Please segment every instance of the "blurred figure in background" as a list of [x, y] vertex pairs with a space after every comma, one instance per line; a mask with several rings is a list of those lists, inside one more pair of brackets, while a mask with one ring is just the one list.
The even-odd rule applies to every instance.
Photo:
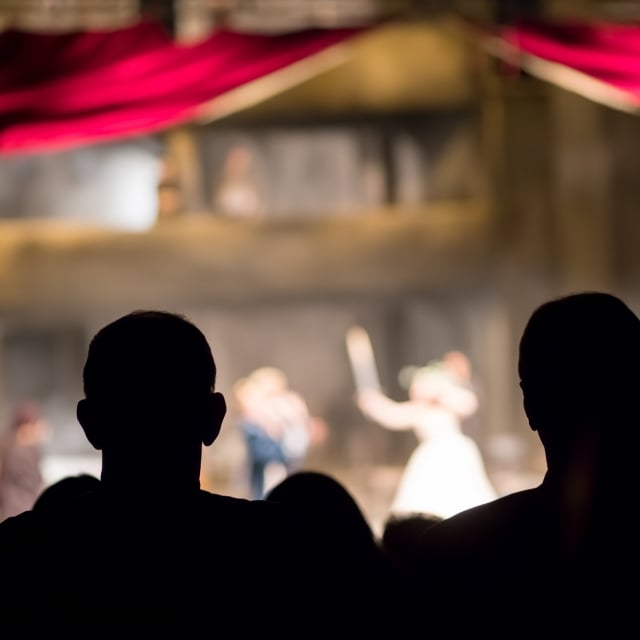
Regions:
[[482, 456], [476, 442], [462, 432], [462, 421], [475, 413], [478, 407], [477, 396], [470, 383], [470, 367], [465, 355], [458, 352], [449, 352], [440, 360], [433, 361], [424, 366], [403, 368], [399, 374], [400, 383], [407, 388], [409, 397], [407, 401], [398, 402], [388, 397], [377, 388], [360, 389], [357, 398], [358, 406], [365, 415], [388, 429], [397, 430], [413, 430], [420, 442], [408, 460], [390, 510], [391, 514], [412, 514], [421, 513], [446, 518], [466, 509], [495, 499], [498, 495], [487, 474]]
[[472, 438], [482, 450], [483, 441], [486, 435], [484, 428], [486, 418], [483, 412], [483, 407], [486, 391], [482, 383], [483, 381], [472, 370], [470, 359], [466, 354], [458, 350], [452, 350], [445, 353], [442, 358], [444, 364], [461, 382], [475, 393], [477, 400], [477, 409], [470, 415], [466, 415], [461, 422], [462, 432]]
[[230, 148], [225, 158], [220, 181], [216, 186], [213, 198], [213, 204], [215, 211], [230, 217], [246, 219], [261, 219], [264, 215], [264, 196], [259, 183], [254, 154], [250, 148], [241, 144], [236, 144]]
[[324, 440], [327, 430], [325, 422], [321, 419], [311, 415], [304, 399], [300, 394], [290, 388], [287, 377], [280, 369], [273, 367], [260, 367], [234, 384], [234, 392], [240, 413], [239, 428], [246, 445], [251, 499], [262, 499], [268, 490], [292, 472], [302, 468], [310, 447]]
[[41, 467], [42, 457], [42, 446], [49, 434], [49, 426], [36, 403], [24, 403], [16, 407], [1, 447], [0, 456], [0, 521], [32, 508], [44, 485]]

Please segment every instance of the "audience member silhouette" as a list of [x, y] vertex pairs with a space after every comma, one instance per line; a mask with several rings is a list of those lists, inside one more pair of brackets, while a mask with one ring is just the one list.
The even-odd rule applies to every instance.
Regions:
[[313, 547], [308, 554], [312, 563], [312, 572], [319, 592], [326, 594], [325, 605], [329, 603], [333, 615], [343, 620], [343, 629], [351, 629], [344, 637], [385, 638], [402, 630], [401, 608], [406, 604], [403, 598], [405, 584], [397, 567], [382, 550], [368, 521], [353, 495], [340, 481], [328, 474], [316, 471], [298, 471], [289, 475], [267, 493], [266, 501], [279, 503], [295, 511], [298, 523], [305, 534], [304, 539]]
[[640, 394], [640, 320], [622, 300], [605, 292], [581, 292], [546, 302], [533, 312], [520, 339], [518, 368], [524, 408], [530, 427], [537, 433], [546, 453], [547, 471], [540, 486], [508, 495], [454, 516], [428, 529], [422, 537], [420, 554], [415, 573], [419, 602], [428, 602], [438, 616], [447, 637], [481, 637], [556, 638], [574, 637], [605, 629], [610, 638], [630, 624], [635, 625], [635, 581], [638, 575], [640, 549], [636, 533], [636, 502], [640, 483], [637, 468], [640, 434], [638, 398]]
[[410, 576], [414, 568], [415, 559], [419, 556], [422, 536], [430, 527], [444, 520], [441, 516], [419, 512], [414, 514], [391, 514], [384, 523], [380, 543], [382, 550], [404, 576]]
[[334, 551], [345, 552], [348, 556], [353, 551], [368, 553], [376, 548], [375, 536], [357, 501], [347, 488], [338, 480], [327, 473], [316, 471], [297, 471], [283, 479], [267, 493], [265, 500], [289, 505], [294, 508], [298, 516], [308, 526], [321, 530], [328, 535], [338, 535], [345, 543]]
[[52, 512], [63, 511], [68, 508], [73, 508], [76, 499], [80, 499], [87, 494], [100, 489], [100, 480], [94, 476], [86, 473], [81, 473], [77, 475], [67, 476], [62, 478], [45, 487], [34, 502], [32, 509], [36, 511], [46, 510]]
[[108, 324], [92, 338], [83, 372], [84, 396], [77, 404], [77, 417], [89, 442], [102, 453], [100, 487], [75, 499], [63, 509], [36, 508], [0, 523], [0, 566], [4, 585], [2, 621], [3, 626], [19, 625], [25, 633], [46, 627], [47, 633], [71, 629], [116, 628], [200, 635], [204, 627], [215, 633], [253, 637], [276, 630], [280, 637], [314, 636], [314, 618], [307, 616], [309, 598], [300, 537], [283, 509], [275, 503], [240, 499], [202, 491], [199, 484], [202, 447], [212, 445], [220, 431], [226, 408], [224, 396], [215, 390], [216, 368], [210, 347], [203, 333], [183, 316], [160, 311], [135, 311]]

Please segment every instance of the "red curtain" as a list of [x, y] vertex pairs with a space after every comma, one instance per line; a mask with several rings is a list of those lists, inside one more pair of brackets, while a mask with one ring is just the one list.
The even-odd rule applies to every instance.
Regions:
[[[540, 61], [570, 69], [584, 75], [585, 77], [622, 92], [625, 98], [634, 105], [640, 106], [640, 26], [635, 24], [581, 23], [554, 24], [530, 22], [504, 28], [500, 34], [509, 48], [523, 56], [533, 56]], [[572, 87], [578, 87], [580, 83], [572, 83]]]
[[0, 33], [0, 138], [0, 154], [52, 151], [76, 146], [155, 132], [192, 119], [201, 105], [238, 87], [291, 65], [336, 44], [357, 33], [357, 29], [312, 30], [273, 36], [217, 31], [204, 40], [192, 45], [176, 44], [159, 25], [142, 23], [125, 29], [113, 31], [58, 34], [29, 33], [11, 30]]

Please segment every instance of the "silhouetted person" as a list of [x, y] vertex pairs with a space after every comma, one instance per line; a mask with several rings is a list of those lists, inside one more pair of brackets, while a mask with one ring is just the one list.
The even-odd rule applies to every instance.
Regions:
[[294, 511], [298, 523], [305, 533], [312, 570], [319, 593], [327, 595], [323, 604], [320, 600], [316, 603], [317, 615], [327, 615], [322, 610], [329, 606], [333, 615], [341, 619], [345, 638], [387, 638], [396, 634], [402, 635], [404, 621], [400, 615], [405, 604], [403, 596], [405, 584], [397, 567], [381, 549], [367, 519], [353, 495], [340, 481], [328, 474], [316, 471], [298, 471], [289, 475], [267, 493], [266, 500], [280, 504]]
[[37, 508], [0, 523], [0, 564], [4, 589], [0, 625], [19, 625], [23, 631], [46, 626], [47, 631], [78, 629], [125, 628], [186, 634], [208, 628], [213, 633], [250, 637], [276, 626], [279, 636], [296, 637], [303, 620], [313, 637], [313, 621], [305, 616], [306, 592], [298, 537], [279, 505], [218, 495], [199, 489], [202, 446], [210, 446], [219, 434], [226, 409], [224, 397], [215, 390], [216, 366], [204, 333], [182, 316], [158, 311], [139, 311], [123, 316], [101, 329], [92, 339], [83, 372], [84, 398], [77, 403], [77, 417], [90, 443], [102, 453], [101, 487], [76, 499], [63, 511]]
[[11, 422], [0, 446], [0, 520], [16, 515], [31, 508], [44, 485], [44, 480], [41, 467], [42, 459], [42, 446], [49, 433], [49, 427], [38, 405], [27, 401], [16, 407], [11, 418]]
[[547, 472], [540, 486], [508, 495], [464, 512], [431, 527], [423, 536], [420, 563], [416, 568], [417, 598], [440, 612], [437, 619], [449, 637], [567, 638], [604, 630], [612, 638], [628, 624], [635, 624], [639, 547], [636, 524], [639, 481], [637, 460], [640, 450], [640, 319], [619, 299], [606, 293], [584, 292], [549, 301], [534, 311], [523, 333], [519, 348], [519, 375], [524, 407], [531, 428], [539, 435], [546, 454]]
[[94, 476], [86, 473], [81, 473], [77, 475], [67, 476], [62, 478], [45, 487], [35, 501], [32, 508], [37, 511], [44, 510], [53, 512], [58, 511], [62, 511], [68, 508], [73, 508], [75, 501], [80, 499], [92, 492], [100, 489], [100, 480]]
[[395, 514], [390, 515], [384, 523], [381, 538], [379, 543], [384, 553], [403, 575], [411, 575], [417, 554], [419, 558], [422, 537], [427, 530], [444, 519], [440, 516], [423, 513], [401, 515]]

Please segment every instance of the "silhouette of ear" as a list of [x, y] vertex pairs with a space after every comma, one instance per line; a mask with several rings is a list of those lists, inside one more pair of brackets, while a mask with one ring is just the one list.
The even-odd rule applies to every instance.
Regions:
[[102, 435], [100, 426], [100, 422], [96, 417], [91, 404], [87, 399], [82, 399], [77, 403], [76, 414], [78, 420], [90, 444], [97, 450], [102, 450]]
[[533, 432], [537, 431], [537, 427], [534, 423], [536, 422], [535, 418], [534, 403], [531, 398], [532, 392], [525, 386], [524, 381], [520, 380], [519, 384], [522, 394], [522, 399], [524, 412], [527, 417], [528, 423]]
[[223, 395], [218, 392], [214, 392], [209, 396], [208, 409], [209, 409], [202, 436], [202, 441], [205, 446], [210, 446], [216, 439], [220, 433], [222, 427], [222, 423], [227, 411], [226, 401]]

